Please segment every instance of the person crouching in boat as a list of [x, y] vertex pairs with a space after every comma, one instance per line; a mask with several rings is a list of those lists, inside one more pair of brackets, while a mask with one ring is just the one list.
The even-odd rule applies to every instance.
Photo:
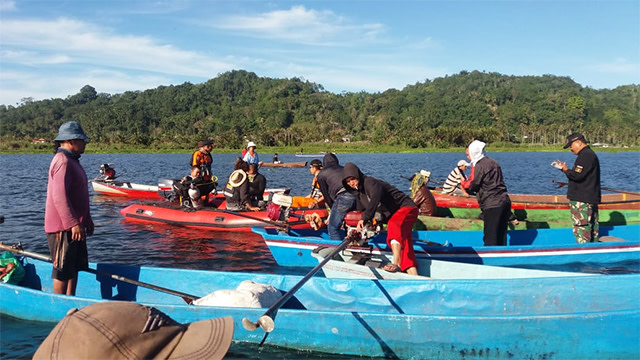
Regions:
[[413, 248], [412, 235], [412, 229], [418, 217], [418, 209], [410, 197], [390, 184], [379, 179], [364, 175], [355, 164], [349, 162], [344, 165], [343, 173], [344, 177], [343, 184], [347, 187], [357, 191], [357, 209], [363, 209], [362, 219], [358, 221], [357, 230], [361, 231], [365, 224], [372, 221], [377, 210], [390, 216], [387, 222], [387, 243], [392, 250], [394, 263], [385, 265], [382, 269], [391, 272], [395, 272], [399, 270], [411, 275], [418, 275], [417, 264]]
[[250, 201], [250, 191], [247, 171], [249, 166], [248, 163], [240, 159], [235, 161], [234, 170], [229, 177], [228, 181], [223, 191], [226, 201], [226, 206], [227, 210], [236, 211], [243, 211], [247, 210], [254, 211], [260, 211], [260, 208], [252, 205]]

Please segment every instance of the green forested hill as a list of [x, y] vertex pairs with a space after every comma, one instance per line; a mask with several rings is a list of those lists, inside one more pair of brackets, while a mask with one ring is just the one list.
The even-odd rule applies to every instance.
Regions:
[[247, 137], [264, 146], [297, 146], [302, 143], [329, 141], [369, 141], [374, 144], [406, 146], [410, 148], [464, 146], [476, 137], [492, 143], [512, 144], [531, 143], [546, 145], [560, 145], [570, 131], [583, 131], [591, 142], [607, 143], [614, 146], [637, 145], [640, 140], [640, 116], [639, 85], [622, 86], [612, 90], [597, 90], [582, 87], [569, 78], [550, 75], [541, 76], [512, 76], [474, 71], [461, 73], [379, 93], [351, 93], [335, 94], [325, 91], [322, 86], [299, 78], [285, 79], [262, 78], [251, 72], [230, 71], [201, 84], [186, 83], [176, 86], [162, 86], [155, 89], [117, 94], [97, 93], [92, 86], [86, 85], [76, 94], [66, 98], [35, 101], [27, 99], [18, 107], [0, 105], [0, 123], [1, 149], [19, 148], [38, 138], [53, 139], [61, 122], [72, 120], [79, 121], [94, 143], [109, 145], [113, 144], [181, 149], [191, 149], [198, 140], [211, 137], [220, 148], [241, 148]]

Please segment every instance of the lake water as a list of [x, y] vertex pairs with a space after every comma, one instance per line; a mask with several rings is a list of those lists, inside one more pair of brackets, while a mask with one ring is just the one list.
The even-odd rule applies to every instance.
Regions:
[[[183, 268], [292, 274], [305, 274], [307, 269], [282, 268], [275, 263], [261, 237], [251, 233], [220, 232], [186, 229], [163, 225], [146, 225], [127, 223], [118, 211], [134, 201], [95, 195], [91, 197], [91, 209], [96, 227], [95, 234], [88, 239], [90, 261]], [[21, 241], [25, 250], [48, 254], [43, 225], [48, 167], [53, 154], [32, 155], [0, 155], [0, 215], [5, 216], [5, 223], [0, 226], [0, 241], [11, 244]], [[459, 159], [465, 159], [464, 152], [457, 153], [365, 154], [337, 154], [340, 163], [355, 162], [365, 174], [382, 179], [407, 192], [410, 184], [407, 178], [420, 169], [431, 170], [433, 180], [443, 181]], [[566, 181], [566, 176], [548, 164], [557, 158], [572, 165], [576, 157], [567, 151], [563, 152], [521, 153], [489, 153], [502, 167], [509, 193], [550, 194], [566, 194], [566, 188], [557, 189], [551, 180]], [[190, 154], [89, 154], [82, 155], [81, 162], [90, 179], [98, 175], [100, 163], [114, 163], [120, 179], [142, 184], [156, 184], [161, 178], [179, 178], [188, 174]], [[55, 324], [22, 321], [2, 316], [0, 320], [0, 359], [31, 358], [40, 343]], [[602, 186], [629, 191], [640, 191], [640, 153], [636, 152], [599, 153], [602, 170]], [[307, 168], [264, 168], [260, 171], [267, 177], [267, 187], [289, 187], [293, 195], [306, 195], [309, 191], [311, 176]], [[228, 358], [256, 359], [340, 358], [336, 356], [276, 349], [266, 346], [259, 350], [256, 345], [250, 346], [233, 344]], [[223, 183], [232, 170], [235, 154], [214, 154], [213, 171]], [[278, 154], [282, 162], [310, 161], [314, 158], [296, 157], [292, 154]], [[271, 159], [271, 154], [261, 154], [263, 162]], [[92, 151], [89, 143], [87, 151]]]

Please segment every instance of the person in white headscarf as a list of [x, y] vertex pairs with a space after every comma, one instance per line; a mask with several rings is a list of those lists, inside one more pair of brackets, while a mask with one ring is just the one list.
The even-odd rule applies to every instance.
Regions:
[[493, 159], [486, 156], [485, 149], [486, 143], [475, 139], [468, 147], [466, 151], [468, 156], [471, 161], [472, 169], [468, 180], [461, 184], [467, 191], [477, 193], [478, 202], [482, 211], [484, 224], [484, 246], [506, 245], [506, 239], [508, 222], [511, 214], [511, 203], [503, 177], [502, 171], [500, 165]]

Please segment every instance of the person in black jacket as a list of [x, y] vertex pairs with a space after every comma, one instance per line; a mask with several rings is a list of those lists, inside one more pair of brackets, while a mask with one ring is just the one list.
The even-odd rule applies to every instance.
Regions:
[[387, 219], [387, 244], [392, 250], [394, 263], [385, 265], [383, 269], [392, 272], [400, 270], [412, 275], [417, 275], [417, 263], [413, 249], [412, 228], [418, 218], [418, 208], [409, 196], [390, 184], [379, 179], [364, 175], [356, 165], [350, 162], [345, 164], [343, 172], [343, 182], [345, 186], [350, 188], [357, 192], [358, 209], [364, 209], [362, 218], [358, 223], [357, 229], [361, 230], [364, 224], [371, 222], [377, 210]]
[[483, 240], [485, 246], [506, 245], [506, 239], [508, 222], [511, 214], [511, 203], [503, 177], [500, 165], [493, 159], [486, 156], [485, 149], [486, 143], [475, 139], [468, 147], [466, 151], [473, 166], [469, 179], [461, 184], [467, 191], [476, 193], [478, 202], [482, 211], [484, 226], [484, 233]]
[[571, 170], [567, 167], [566, 163], [558, 160], [555, 161], [561, 166], [560, 170], [567, 176], [568, 182], [567, 198], [570, 200], [570, 206], [573, 225], [573, 232], [578, 243], [594, 242], [598, 240], [599, 231], [598, 206], [601, 200], [600, 170], [599, 159], [592, 149], [588, 146], [586, 140], [582, 134], [578, 133], [573, 133], [567, 137], [567, 142], [564, 148], [570, 148], [571, 152], [578, 156]]
[[261, 208], [265, 208], [264, 193], [266, 188], [267, 180], [262, 174], [258, 172], [258, 164], [250, 164], [247, 172], [249, 184], [249, 195], [252, 206], [256, 206]]
[[340, 240], [344, 238], [340, 229], [341, 229], [346, 213], [354, 209], [356, 204], [356, 195], [343, 186], [343, 167], [339, 165], [339, 161], [335, 154], [331, 153], [326, 153], [323, 159], [323, 165], [322, 169], [317, 176], [317, 180], [320, 187], [320, 191], [324, 195], [325, 203], [331, 209], [327, 225], [327, 229], [330, 239], [335, 240]]

